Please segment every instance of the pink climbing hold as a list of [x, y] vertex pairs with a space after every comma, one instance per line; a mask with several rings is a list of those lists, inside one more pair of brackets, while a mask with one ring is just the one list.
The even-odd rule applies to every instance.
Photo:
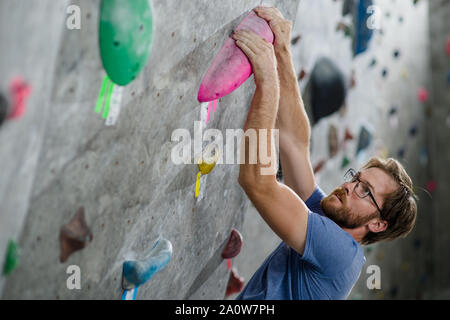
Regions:
[[233, 294], [241, 292], [244, 286], [244, 278], [239, 276], [236, 269], [234, 267], [231, 271], [229, 279], [226, 290], [226, 297], [227, 297]]
[[226, 259], [227, 263], [227, 269], [230, 270], [231, 270], [232, 264], [231, 263], [231, 259]]
[[420, 89], [419, 87], [418, 94], [418, 99], [421, 103], [425, 103], [428, 99], [429, 94], [428, 93], [428, 92], [425, 88], [421, 87]]
[[31, 93], [31, 88], [21, 77], [16, 77], [11, 81], [10, 86], [10, 90], [12, 98], [12, 107], [10, 112], [8, 116], [9, 119], [16, 119], [20, 117], [25, 113], [26, 107], [26, 101], [28, 97]]
[[221, 255], [223, 259], [230, 259], [238, 255], [240, 252], [243, 243], [241, 234], [235, 229], [232, 229], [232, 231], [229, 239]]
[[[229, 37], [225, 42], [210, 66], [199, 88], [198, 97], [198, 102], [204, 102], [216, 100], [230, 93], [236, 89], [249, 78], [252, 73], [252, 68], [249, 60], [242, 50], [235, 44], [235, 40]], [[267, 41], [273, 44], [274, 38], [273, 33], [268, 23], [257, 15], [254, 11], [251, 11], [238, 26], [235, 30], [243, 29], [253, 31]]]

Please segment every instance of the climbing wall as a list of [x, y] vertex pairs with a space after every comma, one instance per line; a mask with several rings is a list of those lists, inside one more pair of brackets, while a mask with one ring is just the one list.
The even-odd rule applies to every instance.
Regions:
[[[18, 100], [23, 114], [7, 119], [0, 128], [0, 153], [2, 160], [0, 175], [0, 256], [5, 266], [0, 281], [0, 291], [4, 299], [120, 299], [123, 293], [122, 274], [124, 261], [146, 261], [157, 239], [165, 239], [165, 260], [169, 259], [150, 280], [139, 287], [136, 299], [224, 299], [232, 262], [221, 256], [233, 229], [241, 230], [249, 202], [237, 183], [238, 165], [218, 165], [207, 175], [201, 176], [196, 194], [196, 178], [199, 168], [195, 163], [178, 165], [172, 162], [171, 154], [174, 142], [170, 140], [175, 129], [187, 129], [193, 138], [196, 121], [198, 128], [237, 129], [243, 126], [254, 87], [251, 79], [233, 92], [215, 102], [213, 112], [210, 104], [197, 102], [197, 94], [201, 81], [211, 62], [230, 33], [259, 1], [230, 0], [226, 1], [150, 1], [153, 27], [151, 49], [147, 63], [133, 81], [117, 91], [111, 86], [102, 91], [106, 73], [100, 54], [99, 37], [100, 1], [80, 0], [30, 2], [7, 0], [0, 2], [0, 39], [2, 46], [0, 90], [11, 101]], [[264, 1], [264, 5], [276, 5], [290, 19], [295, 19], [298, 2], [286, 0]], [[69, 266], [77, 266], [81, 272], [81, 288], [69, 290], [67, 284]], [[80, 29], [69, 28], [67, 10], [72, 4], [80, 8], [81, 20]], [[115, 109], [105, 113], [101, 102]], [[116, 119], [107, 118], [114, 113]]]

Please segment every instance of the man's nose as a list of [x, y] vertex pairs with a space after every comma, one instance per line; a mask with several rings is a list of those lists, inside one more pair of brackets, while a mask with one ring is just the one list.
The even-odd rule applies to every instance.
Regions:
[[345, 182], [342, 186], [342, 188], [346, 191], [346, 195], [349, 196], [353, 190], [354, 189], [355, 183], [349, 182]]

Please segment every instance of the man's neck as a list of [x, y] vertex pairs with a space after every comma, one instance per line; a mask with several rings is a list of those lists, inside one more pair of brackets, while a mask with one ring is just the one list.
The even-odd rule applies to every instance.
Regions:
[[362, 226], [357, 228], [352, 229], [342, 228], [343, 230], [347, 232], [354, 238], [356, 242], [360, 243], [361, 241], [367, 233], [367, 231], [366, 226]]

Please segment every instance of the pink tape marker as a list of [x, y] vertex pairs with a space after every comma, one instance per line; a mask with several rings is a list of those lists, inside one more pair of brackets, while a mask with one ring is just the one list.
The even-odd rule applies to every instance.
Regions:
[[15, 77], [11, 82], [10, 86], [10, 90], [12, 98], [12, 108], [10, 113], [8, 116], [9, 119], [15, 119], [21, 117], [25, 113], [26, 107], [26, 100], [31, 93], [31, 88], [21, 77]]
[[208, 105], [207, 116], [206, 121], [206, 125], [209, 121], [210, 115], [212, 102], [209, 102]]
[[231, 265], [232, 267], [231, 263], [231, 259], [227, 259], [227, 269], [230, 270], [231, 270]]

